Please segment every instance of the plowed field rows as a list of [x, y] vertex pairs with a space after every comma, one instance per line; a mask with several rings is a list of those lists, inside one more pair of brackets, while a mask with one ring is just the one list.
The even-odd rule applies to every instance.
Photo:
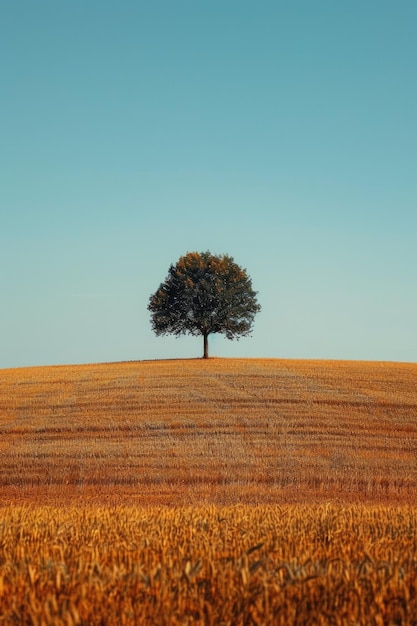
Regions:
[[205, 504], [325, 502], [359, 502], [414, 503], [417, 492], [417, 364], [239, 359], [158, 361], [0, 370], [0, 497], [2, 503], [35, 503], [156, 504], [195, 505]]

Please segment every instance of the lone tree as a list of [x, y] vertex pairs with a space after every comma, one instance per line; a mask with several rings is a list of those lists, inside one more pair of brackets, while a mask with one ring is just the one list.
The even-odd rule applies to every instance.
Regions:
[[204, 358], [208, 358], [208, 336], [213, 333], [223, 333], [229, 340], [249, 335], [251, 331], [255, 315], [261, 308], [256, 299], [257, 292], [253, 291], [251, 280], [244, 269], [238, 266], [229, 255], [214, 255], [207, 251], [202, 253], [191, 252], [181, 257], [175, 265], [171, 265], [167, 277], [150, 299], [148, 309], [151, 313], [152, 328], [157, 335], [173, 334], [177, 336], [183, 334], [202, 335], [204, 343]]

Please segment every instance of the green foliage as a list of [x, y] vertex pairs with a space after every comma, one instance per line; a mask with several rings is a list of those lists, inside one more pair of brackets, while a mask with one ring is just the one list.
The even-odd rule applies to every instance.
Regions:
[[191, 252], [180, 258], [176, 264], [170, 266], [168, 276], [155, 293], [150, 298], [148, 308], [151, 313], [152, 328], [157, 335], [173, 334], [178, 336], [182, 334], [201, 335], [205, 338], [205, 356], [207, 356], [207, 336], [213, 333], [223, 333], [229, 340], [250, 335], [255, 315], [260, 309], [251, 281], [245, 270], [238, 266], [229, 255], [213, 255], [208, 251], [202, 253]]

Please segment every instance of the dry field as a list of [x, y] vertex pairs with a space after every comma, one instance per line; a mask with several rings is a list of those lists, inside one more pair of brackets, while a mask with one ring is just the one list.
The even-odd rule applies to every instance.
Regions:
[[0, 370], [0, 625], [162, 625], [395, 626], [417, 626], [417, 364], [211, 359]]
[[417, 492], [417, 364], [239, 359], [198, 359], [77, 366], [0, 370], [0, 499], [4, 502], [84, 503], [107, 504], [163, 504], [174, 505], [339, 502], [413, 503]]
[[415, 510], [408, 507], [390, 508], [355, 505], [262, 505], [255, 507], [241, 505], [234, 507], [60, 507], [4, 507], [0, 527], [0, 623], [22, 625], [145, 625], [273, 626], [341, 625], [346, 626], [413, 625], [417, 624], [417, 524]]

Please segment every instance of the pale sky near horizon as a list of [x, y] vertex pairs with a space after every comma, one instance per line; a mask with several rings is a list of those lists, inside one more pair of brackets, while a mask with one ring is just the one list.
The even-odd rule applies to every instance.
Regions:
[[231, 342], [219, 335], [209, 338], [212, 356], [310, 358], [417, 361], [417, 37], [417, 3], [413, 0], [314, 0], [274, 1], [222, 0], [199, 1], [79, 0], [0, 0], [0, 268], [0, 367], [202, 356], [201, 338], [154, 337], [147, 309], [149, 297], [164, 279], [170, 265], [189, 250], [228, 253], [249, 272], [261, 306], [252, 337]]

